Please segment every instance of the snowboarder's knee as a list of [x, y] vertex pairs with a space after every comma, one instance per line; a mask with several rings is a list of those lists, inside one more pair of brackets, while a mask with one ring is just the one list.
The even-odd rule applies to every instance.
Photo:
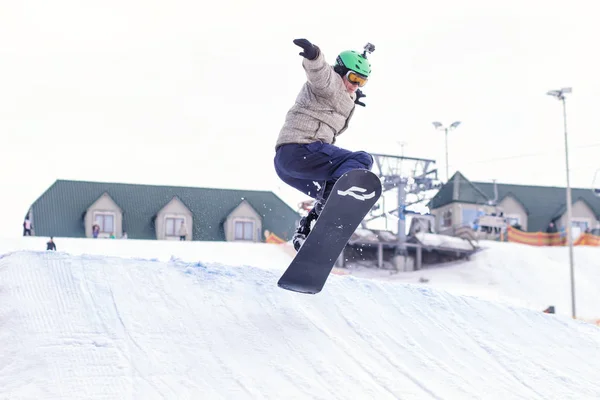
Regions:
[[359, 152], [355, 152], [355, 157], [354, 155], [355, 160], [362, 164], [365, 168], [366, 169], [370, 170], [372, 168], [373, 162], [373, 158], [369, 153], [362, 151], [357, 151]]

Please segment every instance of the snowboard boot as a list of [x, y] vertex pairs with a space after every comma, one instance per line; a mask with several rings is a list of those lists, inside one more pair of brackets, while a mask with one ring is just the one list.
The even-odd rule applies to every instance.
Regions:
[[320, 215], [324, 207], [326, 200], [327, 199], [322, 199], [315, 201], [312, 211], [313, 209], [316, 214], [316, 219]]
[[314, 222], [316, 222], [319, 214], [323, 207], [319, 202], [316, 202], [315, 205], [308, 214], [307, 216], [301, 218], [297, 229], [293, 237], [292, 242], [296, 251], [297, 251], [301, 248], [310, 232]]
[[307, 216], [301, 218], [299, 225], [293, 237], [292, 242], [295, 250], [298, 251], [304, 243], [310, 231], [310, 223], [307, 223]]

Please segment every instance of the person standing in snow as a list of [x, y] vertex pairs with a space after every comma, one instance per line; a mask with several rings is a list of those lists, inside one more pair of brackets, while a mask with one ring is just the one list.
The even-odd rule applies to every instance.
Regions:
[[367, 59], [367, 52], [374, 52], [373, 44], [366, 44], [363, 54], [351, 50], [341, 52], [337, 57], [334, 66], [328, 64], [322, 51], [307, 39], [296, 39], [292, 42], [304, 50], [298, 54], [303, 57], [302, 63], [307, 79], [296, 99], [295, 103], [288, 112], [276, 143], [274, 163], [276, 172], [282, 181], [316, 200], [308, 215], [301, 219], [293, 238], [294, 247], [297, 252], [304, 242], [310, 231], [312, 222], [317, 219], [334, 184], [345, 173], [354, 169], [372, 169], [373, 157], [365, 151], [352, 152], [334, 145], [338, 136], [346, 130], [357, 105], [366, 106], [359, 100], [365, 96], [359, 88], [365, 85], [371, 73], [371, 66]]
[[50, 239], [47, 243], [47, 249], [45, 250], [51, 250], [56, 251], [56, 245], [54, 241], [53, 242], [53, 237], [50, 237]]
[[31, 236], [32, 226], [31, 219], [30, 221], [29, 216], [27, 216], [24, 221], [23, 224], [23, 236]]
[[187, 230], [184, 222], [182, 221], [180, 226], [179, 233], [179, 240], [181, 241], [185, 241], [186, 239], [187, 234]]
[[98, 224], [95, 223], [92, 227], [92, 234], [93, 238], [98, 238], [100, 232], [100, 228]]

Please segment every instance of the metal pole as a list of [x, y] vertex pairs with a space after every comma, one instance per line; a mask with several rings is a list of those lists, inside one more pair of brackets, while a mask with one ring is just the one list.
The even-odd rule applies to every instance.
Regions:
[[[384, 215], [385, 213], [386, 208], [385, 203], [385, 196], [382, 195], [381, 197], [382, 201], [382, 208]], [[387, 232], [388, 228], [388, 218], [386, 215], [384, 219], [385, 221], [385, 229]]]
[[449, 170], [448, 151], [448, 128], [445, 128], [445, 143], [446, 161], [446, 181], [450, 180], [449, 179]]
[[406, 197], [406, 181], [401, 178], [399, 183], [397, 187], [398, 193], [398, 232], [398, 248], [399, 254], [404, 255], [406, 254], [406, 248], [405, 244], [406, 240], [405, 223], [405, 218], [404, 209]]
[[565, 148], [566, 170], [567, 187], [566, 190], [567, 214], [567, 226], [566, 231], [569, 249], [570, 274], [571, 288], [572, 312], [572, 318], [576, 318], [575, 282], [574, 279], [574, 260], [573, 249], [572, 226], [572, 201], [569, 171], [568, 141], [567, 128], [566, 101], [564, 95], [562, 96], [563, 108], [564, 132]]

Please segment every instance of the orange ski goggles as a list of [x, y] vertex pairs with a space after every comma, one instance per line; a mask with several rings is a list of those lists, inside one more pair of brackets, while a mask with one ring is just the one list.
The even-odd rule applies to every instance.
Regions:
[[347, 80], [352, 84], [356, 84], [360, 87], [362, 87], [367, 83], [368, 79], [368, 78], [353, 71], [348, 71], [346, 75]]

